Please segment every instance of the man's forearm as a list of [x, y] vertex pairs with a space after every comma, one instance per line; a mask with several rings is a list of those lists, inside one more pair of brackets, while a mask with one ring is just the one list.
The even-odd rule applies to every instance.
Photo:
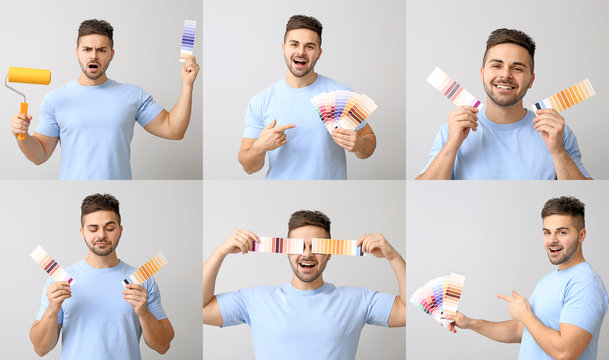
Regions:
[[552, 328], [546, 326], [538, 320], [532, 312], [529, 312], [522, 320], [522, 322], [541, 349], [547, 354], [554, 359], [577, 359], [585, 349], [586, 345], [581, 346], [573, 346], [573, 344], [563, 338], [560, 332]]
[[399, 289], [399, 296], [402, 303], [406, 306], [406, 264], [403, 258], [398, 254], [392, 259], [388, 259], [392, 268], [394, 272], [398, 283]]
[[188, 127], [191, 115], [193, 84], [183, 84], [178, 100], [176, 104], [169, 114], [169, 127], [172, 135], [171, 139], [181, 139], [183, 138]]
[[522, 336], [522, 325], [517, 321], [511, 320], [500, 322], [494, 322], [477, 319], [472, 319], [470, 324], [467, 328], [472, 330], [495, 341], [506, 343], [520, 343]]
[[239, 152], [238, 159], [246, 173], [252, 174], [260, 170], [264, 166], [265, 156], [267, 152], [255, 149], [253, 146], [247, 149], [244, 149]]
[[26, 134], [26, 139], [17, 141], [20, 149], [26, 157], [29, 160], [36, 165], [39, 165], [43, 163], [48, 160], [49, 156], [42, 143], [36, 137]]
[[169, 349], [170, 343], [174, 336], [174, 331], [168, 319], [157, 320], [151, 312], [147, 308], [145, 313], [138, 317], [142, 328], [142, 334], [147, 345], [152, 349], [162, 354], [166, 353]]
[[420, 174], [416, 177], [416, 180], [450, 180], [451, 178], [458, 149], [458, 147], [444, 145], [424, 173]]
[[217, 248], [203, 264], [203, 308], [211, 301], [215, 294], [215, 287], [216, 279], [223, 261], [227, 254], [223, 254]]
[[354, 152], [356, 156], [361, 159], [365, 159], [369, 157], [374, 153], [376, 146], [376, 138], [375, 134], [371, 133], [369, 133], [362, 136], [363, 144], [362, 148], [358, 151]]
[[47, 308], [41, 320], [35, 322], [32, 327], [30, 333], [30, 338], [34, 347], [34, 351], [40, 356], [43, 356], [52, 350], [56, 346], [59, 336], [59, 325], [57, 324], [58, 316], [58, 312], [51, 311]]
[[573, 160], [567, 152], [563, 148], [563, 150], [556, 154], [552, 154], [553, 161], [558, 181], [559, 180], [583, 180], [587, 179], [581, 172]]

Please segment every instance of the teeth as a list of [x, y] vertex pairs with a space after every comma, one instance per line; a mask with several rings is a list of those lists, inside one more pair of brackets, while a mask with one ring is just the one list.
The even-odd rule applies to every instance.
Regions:
[[500, 85], [496, 85], [498, 88], [503, 89], [512, 89], [512, 87], [508, 86]]

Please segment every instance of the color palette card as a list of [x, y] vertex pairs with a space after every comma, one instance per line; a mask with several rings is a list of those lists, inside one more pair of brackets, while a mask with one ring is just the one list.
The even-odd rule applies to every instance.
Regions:
[[124, 287], [128, 284], [142, 284], [168, 263], [167, 261], [161, 252], [158, 252], [157, 254], [126, 279], [124, 279], [122, 283]]
[[184, 20], [184, 25], [181, 46], [180, 57], [179, 61], [184, 63], [186, 59], [194, 54], [194, 43], [196, 30], [196, 26], [197, 22], [193, 20]]
[[453, 321], [445, 318], [445, 314], [456, 314], [465, 280], [465, 276], [456, 273], [452, 273], [448, 276], [443, 276], [430, 280], [423, 286], [417, 289], [410, 298], [410, 302], [440, 323], [445, 326]]
[[39, 245], [30, 255], [42, 268], [45, 271], [50, 275], [53, 280], [58, 281], [67, 281], [71, 287], [75, 283], [74, 279], [68, 275], [62, 267], [43, 249]]
[[357, 240], [326, 239], [318, 238], [312, 238], [312, 252], [320, 254], [342, 255], [357, 256], [365, 256], [360, 246], [356, 246]]
[[588, 78], [582, 81], [574, 85], [536, 103], [532, 107], [533, 110], [552, 108], [559, 112], [569, 108], [578, 103], [595, 95], [595, 92]]
[[428, 77], [426, 81], [430, 84], [457, 106], [461, 106], [465, 105], [474, 107], [480, 110], [485, 106], [481, 102], [445, 73], [437, 66]]
[[281, 238], [273, 237], [259, 237], [260, 242], [253, 241], [252, 252], [269, 253], [292, 254], [297, 254], [302, 255], [304, 252], [304, 239]]
[[330, 133], [335, 129], [342, 128], [354, 130], [372, 114], [378, 107], [371, 98], [364, 94], [359, 94], [345, 90], [338, 90], [328, 93], [322, 93], [311, 98], [311, 102], [315, 108], [320, 119]]

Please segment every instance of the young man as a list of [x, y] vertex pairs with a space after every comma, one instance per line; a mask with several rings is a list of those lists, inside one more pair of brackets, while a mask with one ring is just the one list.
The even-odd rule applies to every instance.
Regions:
[[338, 90], [350, 90], [348, 87], [316, 73], [314, 68], [322, 53], [321, 44], [322, 25], [317, 19], [308, 16], [296, 15], [290, 18], [287, 24], [282, 49], [287, 67], [286, 77], [252, 98], [247, 111], [245, 129], [238, 158], [245, 171], [249, 174], [257, 172], [264, 166], [265, 158], [268, 152], [269, 166], [266, 179], [347, 179], [345, 150], [355, 153], [358, 158], [365, 159], [372, 155], [376, 146], [376, 138], [370, 126], [364, 122], [355, 130], [337, 129], [330, 136], [309, 100], [320, 93]]
[[182, 87], [178, 102], [169, 113], [153, 101], [151, 96], [137, 86], [124, 84], [108, 79], [106, 72], [114, 55], [112, 26], [105, 21], [92, 19], [81, 22], [78, 33], [76, 53], [81, 69], [81, 74], [77, 79], [46, 95], [41, 105], [38, 129], [30, 137], [28, 130], [32, 117], [17, 112], [11, 119], [11, 128], [14, 135], [26, 134], [26, 140], [17, 142], [21, 150], [29, 160], [38, 165], [49, 159], [57, 144], [61, 140], [61, 156], [60, 179], [131, 179], [130, 146], [136, 121], [147, 131], [162, 138], [179, 140], [183, 138], [190, 120], [193, 85], [199, 69], [194, 56], [186, 60], [181, 71]]
[[519, 30], [497, 29], [489, 35], [480, 74], [487, 96], [486, 106], [480, 111], [470, 106], [460, 106], [449, 114], [446, 122], [436, 137], [430, 153], [430, 160], [418, 179], [585, 179], [589, 176], [581, 161], [581, 156], [575, 136], [566, 124], [564, 119], [555, 109], [544, 109], [533, 112], [524, 108], [522, 100], [528, 89], [532, 87], [535, 78], [534, 69], [535, 44], [529, 36]]
[[546, 275], [539, 281], [529, 300], [513, 291], [512, 296], [498, 295], [499, 298], [509, 302], [509, 312], [512, 320], [500, 322], [472, 319], [460, 313], [446, 317], [456, 321], [448, 328], [456, 333], [455, 327], [473, 330], [496, 341], [511, 343], [521, 342], [520, 359], [580, 359], [587, 360], [596, 359], [601, 325], [608, 308], [609, 299], [601, 278], [585, 260], [583, 255], [582, 244], [586, 236], [584, 217], [584, 204], [572, 197], [560, 197], [547, 201], [541, 213], [543, 221], [543, 243], [551, 263], [557, 266], [557, 270]]
[[330, 238], [330, 221], [323, 213], [316, 211], [298, 211], [291, 215], [288, 226], [288, 237], [305, 239], [304, 255], [287, 255], [293, 272], [291, 283], [273, 287], [256, 287], [215, 295], [215, 282], [222, 263], [226, 256], [233, 253], [246, 253], [252, 249], [253, 241], [260, 241], [254, 233], [247, 231], [236, 231], [208, 257], [203, 266], [203, 322], [208, 325], [229, 326], [246, 323], [251, 327], [256, 359], [310, 359], [312, 354], [308, 350], [314, 345], [316, 359], [354, 359], [361, 331], [365, 324], [396, 327], [405, 325], [405, 286], [406, 268], [405, 261], [381, 234], [370, 234], [362, 236], [357, 243], [363, 251], [388, 260], [395, 274], [399, 288], [399, 296], [381, 293], [362, 288], [350, 287], [337, 287], [324, 281], [323, 272], [331, 256], [311, 253], [311, 238]]
[[119, 209], [119, 202], [111, 195], [94, 194], [84, 199], [81, 208], [81, 234], [89, 250], [86, 259], [66, 268], [66, 272], [76, 280], [73, 288], [63, 281], [54, 282], [50, 277], [47, 282], [42, 297], [41, 306], [30, 332], [30, 337], [36, 353], [42, 357], [55, 347], [62, 332], [62, 359], [128, 359], [132, 360], [141, 359], [139, 345], [139, 341], [142, 334], [147, 345], [161, 354], [167, 352], [174, 335], [174, 331], [161, 305], [159, 289], [152, 277], [140, 285], [134, 284], [122, 285], [122, 281], [130, 276], [136, 269], [118, 259], [116, 251], [123, 229]]

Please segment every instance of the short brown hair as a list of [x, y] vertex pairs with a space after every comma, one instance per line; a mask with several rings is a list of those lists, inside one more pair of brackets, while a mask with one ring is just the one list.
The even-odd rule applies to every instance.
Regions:
[[300, 15], [293, 15], [288, 21], [286, 25], [286, 29], [284, 35], [284, 44], [286, 40], [288, 32], [292, 30], [299, 29], [306, 29], [311, 30], [317, 33], [320, 41], [319, 46], [321, 46], [322, 38], [322, 31], [323, 27], [321, 23], [315, 18], [310, 16]]
[[525, 33], [519, 30], [512, 29], [500, 28], [491, 32], [487, 41], [486, 48], [483, 58], [483, 67], [486, 62], [488, 52], [490, 48], [500, 44], [509, 43], [518, 45], [526, 49], [529, 53], [531, 57], [531, 73], [533, 73], [534, 65], [534, 57], [536, 46], [532, 38]]
[[289, 219], [288, 228], [288, 237], [292, 230], [300, 227], [309, 225], [313, 226], [317, 226], [323, 228], [327, 233], [329, 238], [331, 238], [330, 229], [331, 221], [326, 215], [319, 211], [301, 210], [293, 213]]
[[585, 204], [576, 198], [571, 196], [563, 196], [551, 199], [546, 202], [542, 210], [541, 215], [542, 219], [548, 216], [555, 215], [568, 215], [572, 217], [574, 225], [578, 231], [585, 228]]
[[82, 22], [78, 30], [77, 45], [79, 44], [79, 39], [83, 36], [94, 34], [98, 34], [108, 36], [111, 42], [111, 46], [113, 49], [113, 28], [107, 21], [103, 20], [94, 19], [90, 19]]
[[119, 207], [119, 201], [113, 196], [109, 194], [101, 194], [97, 193], [92, 195], [87, 196], [83, 201], [81, 207], [81, 224], [84, 225], [84, 216], [97, 211], [106, 210], [112, 211], [116, 213], [118, 217], [119, 226], [121, 222], [121, 217]]

